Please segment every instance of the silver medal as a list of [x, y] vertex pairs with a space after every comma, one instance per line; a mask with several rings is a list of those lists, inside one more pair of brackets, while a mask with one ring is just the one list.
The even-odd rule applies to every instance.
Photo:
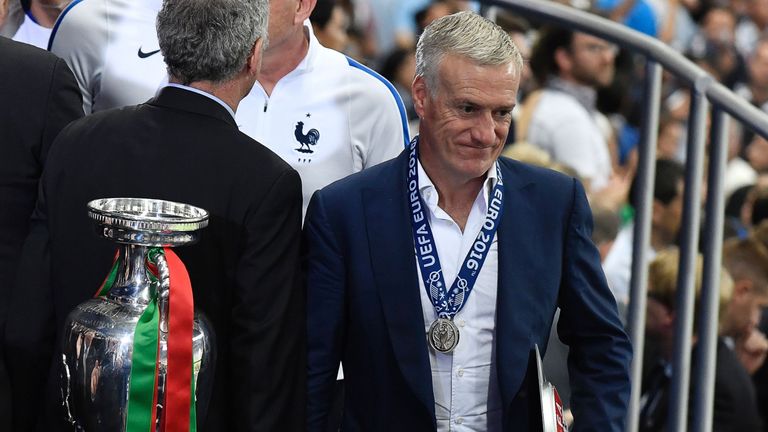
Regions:
[[452, 320], [444, 318], [438, 318], [431, 326], [428, 333], [429, 344], [435, 351], [443, 353], [449, 353], [453, 351], [459, 342], [459, 330], [453, 322]]

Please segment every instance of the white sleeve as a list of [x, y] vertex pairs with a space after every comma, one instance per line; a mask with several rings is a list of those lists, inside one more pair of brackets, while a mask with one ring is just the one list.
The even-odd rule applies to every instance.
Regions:
[[579, 110], [572, 110], [565, 106], [557, 112], [548, 109], [542, 112], [538, 112], [542, 107], [538, 106], [528, 130], [528, 141], [548, 152], [554, 161], [562, 163], [574, 169], [582, 179], [589, 180], [591, 184], [600, 180], [601, 175], [598, 158], [602, 156], [594, 153], [597, 146], [593, 141], [601, 138], [595, 136], [596, 128], [593, 124], [593, 120], [586, 115], [582, 115]]
[[353, 146], [354, 171], [358, 171], [396, 157], [408, 144], [410, 140], [410, 134], [404, 105], [399, 95], [392, 85], [381, 76], [367, 68], [353, 64], [351, 73], [356, 75], [364, 89], [350, 98], [350, 130]]
[[108, 40], [107, 11], [106, 0], [76, 0], [67, 7], [60, 15], [54, 27], [49, 42], [49, 50], [64, 60], [72, 71], [79, 85], [83, 100], [83, 109], [86, 115], [92, 112], [93, 103], [99, 93]]

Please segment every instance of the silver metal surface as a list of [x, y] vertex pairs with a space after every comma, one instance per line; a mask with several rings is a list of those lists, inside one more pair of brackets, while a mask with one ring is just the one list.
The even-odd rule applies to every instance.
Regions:
[[537, 345], [534, 345], [537, 374], [539, 395], [539, 400], [541, 408], [542, 422], [542, 432], [563, 432], [568, 430], [564, 419], [563, 407], [556, 390], [552, 383], [547, 380], [543, 373], [543, 366], [541, 356]]
[[[163, 254], [151, 253], [150, 247], [123, 242], [119, 247], [118, 275], [112, 288], [106, 298], [94, 298], [79, 305], [70, 314], [65, 322], [60, 370], [62, 403], [73, 430], [93, 432], [124, 431], [127, 412], [129, 386], [135, 326], [153, 295], [159, 295], [160, 319], [157, 424], [161, 422], [167, 359], [167, 300], [170, 287], [170, 275]], [[89, 213], [96, 215], [96, 222], [105, 226], [123, 224], [136, 234], [140, 234], [142, 226], [156, 227], [155, 223], [174, 229], [187, 229], [205, 226], [200, 214], [207, 216], [205, 211], [181, 204], [146, 206], [155, 200], [141, 200], [136, 206], [109, 200], [97, 200], [89, 204]], [[198, 385], [201, 381], [210, 382], [213, 337], [212, 330], [203, 316], [195, 313], [192, 341], [193, 371], [197, 400], [208, 400], [208, 387]], [[152, 277], [148, 269], [148, 262], [156, 265], [159, 278]], [[146, 225], [136, 224], [145, 216], [149, 219]], [[168, 222], [162, 219], [171, 217], [180, 219]], [[184, 215], [185, 209], [192, 209], [190, 214]]]
[[697, 357], [694, 363], [698, 365], [694, 379], [697, 384], [693, 396], [692, 432], [712, 432], [714, 407], [715, 370], [716, 363], [721, 271], [725, 198], [724, 185], [728, 146], [727, 136], [728, 118], [724, 111], [714, 107], [712, 114], [712, 123], [711, 127], [709, 181], [707, 189], [706, 216], [704, 239], [704, 262], [699, 317], [709, 317], [699, 320]]
[[452, 320], [444, 318], [439, 318], [433, 322], [428, 332], [428, 338], [430, 346], [437, 352], [446, 353], [452, 352], [459, 343], [459, 330]]
[[691, 92], [691, 105], [688, 124], [689, 129], [687, 148], [683, 215], [681, 227], [680, 256], [677, 283], [673, 356], [673, 373], [671, 385], [668, 425], [668, 431], [687, 431], [690, 373], [695, 287], [696, 260], [698, 253], [698, 246], [701, 206], [701, 195], [703, 172], [707, 102], [702, 93], [694, 88]]
[[186, 204], [168, 201], [142, 198], [105, 198], [92, 201], [88, 203], [88, 216], [97, 223], [97, 232], [102, 236], [120, 243], [148, 246], [178, 246], [198, 241], [198, 231], [208, 225], [208, 212], [200, 208]]
[[[646, 316], [647, 288], [651, 224], [653, 200], [653, 186], [655, 178], [656, 164], [657, 133], [659, 120], [660, 101], [662, 78], [662, 67], [654, 61], [648, 60], [645, 70], [646, 74], [644, 85], [645, 96], [638, 168], [635, 181], [638, 185], [637, 207], [635, 211], [630, 289], [630, 299], [627, 322], [629, 335], [633, 346], [633, 356], [631, 366], [631, 375], [632, 383], [642, 383], [642, 373]], [[626, 432], [637, 432], [639, 425], [639, 414], [641, 385], [632, 385], [627, 415]]]

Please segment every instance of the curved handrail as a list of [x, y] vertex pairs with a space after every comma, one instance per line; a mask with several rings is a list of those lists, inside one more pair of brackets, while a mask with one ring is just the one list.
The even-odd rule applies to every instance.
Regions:
[[716, 81], [712, 76], [676, 51], [657, 39], [631, 30], [625, 26], [599, 16], [551, 1], [535, 0], [483, 0], [482, 3], [491, 4], [518, 11], [543, 19], [549, 22], [560, 24], [606, 39], [632, 51], [654, 59], [666, 69], [670, 71], [676, 76], [686, 81], [699, 92], [705, 95], [710, 102], [720, 107], [729, 114], [752, 127], [755, 132], [768, 139], [768, 115], [737, 96], [729, 89]]

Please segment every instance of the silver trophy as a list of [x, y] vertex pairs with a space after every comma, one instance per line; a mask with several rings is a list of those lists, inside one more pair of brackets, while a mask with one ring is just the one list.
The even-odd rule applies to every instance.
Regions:
[[[119, 243], [115, 278], [110, 290], [104, 297], [97, 297], [80, 304], [70, 313], [65, 322], [61, 360], [62, 402], [69, 423], [78, 431], [125, 431], [126, 423], [134, 334], [137, 323], [155, 292], [159, 311], [159, 334], [157, 386], [156, 425], [161, 424], [165, 388], [170, 274], [167, 261], [162, 253], [152, 253], [159, 247], [179, 246], [196, 242], [199, 237], [199, 230], [208, 225], [208, 214], [205, 210], [184, 204], [160, 200], [127, 198], [110, 198], [91, 201], [88, 205], [88, 216], [97, 223], [99, 235]], [[210, 382], [212, 335], [210, 327], [202, 316], [195, 312], [192, 336], [192, 361], [193, 383]], [[197, 400], [207, 400], [206, 386], [195, 386]], [[156, 273], [148, 271], [151, 265]]]

